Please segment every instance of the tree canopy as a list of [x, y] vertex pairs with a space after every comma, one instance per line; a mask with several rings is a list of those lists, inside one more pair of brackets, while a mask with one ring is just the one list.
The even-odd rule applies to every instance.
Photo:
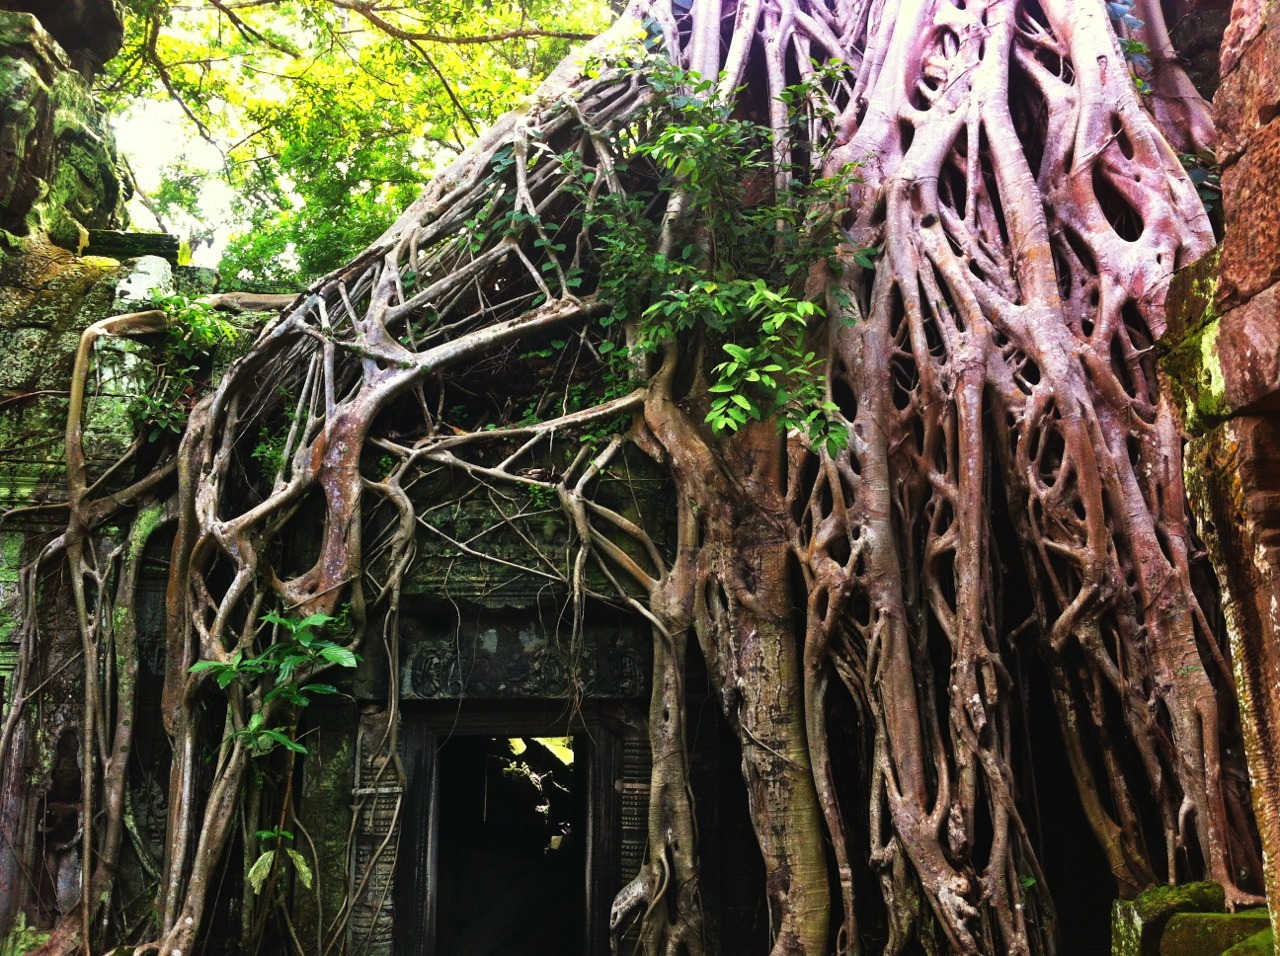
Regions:
[[[219, 226], [233, 235], [221, 269], [227, 282], [263, 290], [292, 290], [341, 264], [383, 231], [437, 169], [451, 160], [484, 128], [535, 88], [576, 42], [592, 37], [612, 16], [602, 0], [520, 0], [407, 4], [348, 0], [127, 0], [125, 47], [99, 79], [100, 94], [113, 112], [137, 111], [144, 101], [177, 103], [191, 137], [203, 137], [222, 154], [220, 170], [182, 158], [164, 171], [162, 183], [145, 200], [163, 224], [207, 242], [212, 230], [199, 211], [202, 186], [210, 175], [223, 177], [234, 197], [231, 222]], [[124, 153], [146, 151], [154, 144], [124, 142]]]

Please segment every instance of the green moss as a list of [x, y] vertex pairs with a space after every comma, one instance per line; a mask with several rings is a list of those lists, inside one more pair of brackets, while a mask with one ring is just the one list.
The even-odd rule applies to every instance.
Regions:
[[1201, 433], [1229, 416], [1233, 410], [1225, 396], [1225, 379], [1217, 350], [1219, 324], [1216, 318], [1190, 332], [1161, 359], [1161, 365], [1182, 413], [1183, 424], [1191, 433]]
[[1217, 956], [1237, 944], [1269, 928], [1266, 908], [1246, 910], [1236, 913], [1178, 913], [1171, 918], [1161, 938], [1159, 949], [1160, 956]]
[[1221, 956], [1274, 956], [1276, 951], [1274, 935], [1270, 927], [1243, 940], [1224, 952]]
[[1146, 890], [1133, 900], [1120, 900], [1114, 904], [1112, 918], [1112, 956], [1157, 956], [1159, 941], [1169, 920], [1177, 913], [1208, 913], [1221, 912], [1225, 907], [1225, 894], [1221, 885], [1211, 882], [1198, 882], [1174, 886], [1159, 886]]
[[165, 508], [162, 504], [157, 503], [141, 510], [134, 520], [130, 534], [130, 559], [135, 562], [139, 561], [148, 541], [163, 520]]
[[1217, 352], [1219, 317], [1215, 302], [1219, 284], [1218, 270], [1221, 247], [1217, 247], [1195, 263], [1179, 271], [1171, 280], [1165, 303], [1167, 327], [1160, 344], [1162, 354], [1161, 365], [1182, 413], [1184, 426], [1191, 432], [1201, 432], [1228, 416], [1232, 411], [1225, 397], [1225, 380]]
[[22, 956], [45, 942], [51, 934], [47, 931], [42, 931], [27, 927], [25, 914], [19, 913], [13, 927], [0, 943], [0, 956]]
[[0, 207], [6, 207], [10, 227], [21, 233], [49, 236], [59, 245], [77, 252], [84, 246], [87, 228], [118, 224], [126, 219], [127, 179], [121, 171], [113, 135], [86, 82], [31, 16], [0, 11], [0, 99], [5, 105], [4, 151], [0, 158]]

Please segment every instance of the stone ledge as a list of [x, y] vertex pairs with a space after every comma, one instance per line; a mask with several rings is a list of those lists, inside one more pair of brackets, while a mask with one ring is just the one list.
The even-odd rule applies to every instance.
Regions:
[[1159, 956], [1159, 943], [1170, 920], [1178, 913], [1221, 912], [1225, 907], [1225, 892], [1220, 884], [1209, 882], [1198, 882], [1175, 886], [1159, 886], [1145, 891], [1132, 900], [1119, 900], [1114, 904], [1112, 918], [1112, 956]]
[[1200, 433], [1220, 422], [1242, 413], [1280, 411], [1280, 283], [1270, 286], [1240, 305], [1220, 315], [1205, 298], [1213, 293], [1211, 281], [1197, 285], [1184, 283], [1171, 287], [1170, 302], [1171, 335], [1162, 343], [1166, 349], [1159, 362], [1179, 407], [1184, 427], [1191, 433]]
[[1234, 412], [1257, 407], [1273, 408], [1280, 407], [1280, 285], [1272, 285], [1221, 317], [1216, 341], [1217, 361], [1222, 370], [1225, 400]]
[[1171, 917], [1159, 943], [1159, 956], [1218, 956], [1243, 941], [1269, 928], [1269, 919], [1266, 909], [1254, 909], [1235, 913], [1179, 913]]
[[1258, 34], [1265, 29], [1265, 20], [1267, 8], [1273, 0], [1235, 0], [1232, 9], [1231, 21], [1225, 32], [1220, 54], [1221, 70], [1224, 76], [1234, 69]]
[[103, 256], [121, 260], [145, 256], [156, 256], [164, 259], [174, 266], [185, 265], [186, 254], [185, 245], [178, 236], [164, 233], [140, 232], [90, 229], [88, 233], [88, 245], [85, 252], [90, 255]]
[[124, 25], [121, 11], [116, 0], [0, 0], [0, 10], [34, 14], [46, 31], [54, 38], [75, 64], [77, 70], [87, 78], [100, 71], [105, 63], [118, 53], [123, 43]]
[[1222, 956], [1273, 956], [1277, 953], [1273, 931], [1269, 928], [1256, 934], [1233, 946], [1222, 954]]

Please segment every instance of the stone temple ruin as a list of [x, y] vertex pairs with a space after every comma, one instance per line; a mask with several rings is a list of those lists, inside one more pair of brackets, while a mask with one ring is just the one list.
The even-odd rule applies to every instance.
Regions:
[[[646, 729], [652, 649], [645, 622], [618, 611], [589, 610], [576, 645], [562, 641], [565, 593], [526, 574], [542, 550], [564, 545], [562, 524], [532, 520], [514, 527], [483, 495], [461, 496], [424, 534], [402, 597], [398, 644], [370, 647], [340, 695], [309, 707], [302, 730], [309, 743], [297, 783], [299, 816], [312, 842], [318, 892], [298, 896], [295, 920], [302, 938], [321, 938], [334, 914], [349, 907], [340, 951], [421, 956], [519, 952], [601, 954], [609, 951], [610, 905], [645, 860], [650, 756]], [[124, 232], [124, 203], [130, 187], [86, 83], [119, 48], [122, 25], [112, 0], [0, 0], [0, 228], [8, 252], [0, 252], [0, 510], [19, 509], [0, 526], [0, 696], [9, 709], [18, 647], [12, 609], [24, 560], [62, 526], [64, 390], [82, 330], [93, 322], [174, 290], [195, 296], [215, 291], [217, 276], [188, 266], [175, 238]], [[1280, 6], [1237, 2], [1223, 42], [1217, 110], [1224, 189], [1225, 239], [1214, 253], [1175, 278], [1162, 360], [1189, 433], [1190, 487], [1222, 585], [1241, 686], [1255, 809], [1268, 859], [1269, 899], [1280, 897], [1280, 618], [1275, 609], [1280, 590], [1280, 477], [1280, 230], [1275, 219], [1280, 183]], [[38, 713], [14, 724], [0, 787], [0, 940], [4, 956], [34, 947], [59, 916], [79, 906], [81, 815], [75, 663], [80, 644], [65, 585], [44, 582], [42, 645], [32, 673], [43, 694]], [[741, 754], [696, 663], [685, 676], [706, 912], [721, 954], [766, 953], [770, 913], [754, 887], [764, 879], [739, 768]], [[1128, 954], [1261, 953], [1271, 944], [1265, 912], [1226, 915], [1211, 886], [1163, 891], [1112, 907], [1105, 866], [1079, 849], [1081, 903], [1062, 905], [1064, 938], [1079, 932], [1077, 951]], [[145, 770], [129, 782], [131, 833], [141, 860], [164, 856], [167, 751], [161, 707], [168, 538], [159, 534], [142, 557], [136, 763]], [[157, 372], [144, 348], [109, 342], [98, 349], [101, 386], [87, 443], [93, 460], [109, 464], [133, 439], [125, 398]], [[600, 493], [620, 511], [659, 529], [671, 518], [668, 480], [637, 461]], [[218, 897], [207, 952], [235, 952], [238, 928], [235, 892]], [[1066, 861], [1085, 830], [1066, 797], [1057, 853]], [[496, 561], [468, 561], [468, 548], [479, 542]], [[120, 880], [141, 891], [146, 873], [125, 871]], [[456, 498], [422, 487], [423, 502]]]
[[[608, 951], [609, 906], [645, 854], [649, 759], [645, 727], [651, 646], [641, 622], [615, 614], [588, 620], [582, 648], [564, 648], [556, 636], [564, 596], [498, 564], [469, 562], [439, 536], [426, 544], [406, 593], [397, 666], [403, 714], [398, 748], [388, 749], [385, 654], [367, 653], [345, 697], [312, 708], [300, 815], [314, 839], [321, 890], [297, 915], [303, 933], [355, 896], [347, 933], [352, 953], [503, 953], [518, 935], [547, 953]], [[95, 320], [170, 293], [198, 295], [213, 291], [217, 276], [186, 265], [175, 237], [120, 231], [129, 185], [84, 81], [118, 48], [122, 33], [115, 9], [107, 3], [0, 4], [0, 74], [16, 80], [5, 88], [5, 117], [26, 110], [25, 126], [5, 120], [0, 142], [0, 224], [22, 251], [0, 262], [0, 508], [28, 509], [4, 522], [0, 596], [12, 603], [31, 544], [56, 531], [58, 520], [39, 509], [64, 497], [60, 437], [66, 382], [81, 330]], [[4, 953], [18, 952], [78, 900], [81, 818], [76, 717], [56, 703], [15, 733], [0, 801], [0, 929], [14, 932]], [[712, 847], [705, 886], [727, 952], [750, 953], [767, 928], [767, 914], [740, 876], [758, 869], [732, 740], [706, 696], [705, 676], [690, 675], [689, 696], [698, 719], [696, 776], [701, 787], [726, 799], [706, 801], [699, 825]], [[136, 837], [156, 859], [163, 855], [166, 746], [160, 718], [167, 541], [149, 546], [140, 586], [145, 595], [136, 759], [151, 771], [129, 792]], [[92, 460], [109, 464], [132, 440], [126, 397], [155, 374], [143, 349], [109, 342], [98, 356], [107, 387], [87, 439]], [[456, 539], [478, 538], [517, 571], [536, 564], [536, 547], [555, 547], [563, 528], [549, 520], [532, 543], [504, 529], [493, 508], [476, 499], [441, 522]], [[64, 663], [76, 656], [79, 641], [66, 594], [52, 584], [42, 629], [48, 640], [39, 666], [54, 699], [74, 700], [76, 681]], [[661, 477], [639, 475], [613, 492], [629, 508], [660, 516], [668, 505]], [[0, 626], [0, 698], [9, 704], [17, 652], [12, 618]]]

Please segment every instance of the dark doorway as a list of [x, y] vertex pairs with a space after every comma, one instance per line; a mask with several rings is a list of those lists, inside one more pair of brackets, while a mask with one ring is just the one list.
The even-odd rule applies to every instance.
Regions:
[[621, 706], [588, 702], [570, 716], [558, 702], [438, 701], [406, 706], [401, 737], [406, 775], [401, 835], [394, 886], [394, 953], [400, 956], [592, 956], [609, 951], [609, 910], [614, 895], [621, 885], [621, 843], [622, 739], [636, 720]]
[[571, 737], [548, 738], [457, 735], [441, 740], [437, 750], [439, 808], [438, 831], [437, 955], [442, 956], [554, 956], [584, 952], [586, 845], [587, 824], [579, 768]]

